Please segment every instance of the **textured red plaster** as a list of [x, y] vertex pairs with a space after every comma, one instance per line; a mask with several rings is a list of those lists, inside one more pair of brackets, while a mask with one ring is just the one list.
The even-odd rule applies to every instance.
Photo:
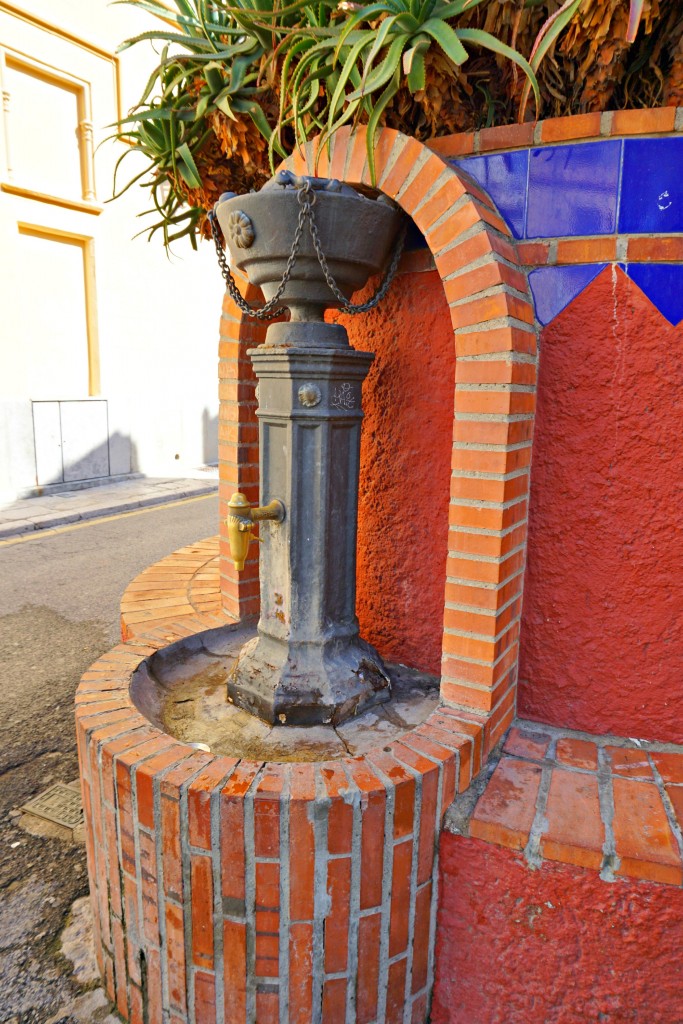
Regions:
[[440, 846], [441, 881], [436, 953], [436, 979], [431, 1024], [656, 1024], [679, 1024], [683, 1019], [683, 984], [680, 967], [683, 950], [683, 891], [647, 882], [603, 882], [594, 871], [545, 862], [540, 870], [530, 871], [521, 855], [477, 840], [443, 833]]
[[521, 638], [519, 712], [523, 717], [574, 729], [683, 742], [683, 593], [681, 511], [683, 507], [683, 324], [675, 329], [619, 270], [608, 268], [542, 332], [538, 404], [532, 469], [528, 558]]
[[440, 670], [448, 532], [448, 509], [452, 443], [455, 366], [454, 340], [443, 287], [436, 272], [400, 275], [379, 308], [361, 317], [345, 316], [337, 318], [346, 325], [353, 347], [377, 353], [363, 392], [364, 423], [362, 434], [358, 533], [357, 612], [364, 637], [376, 646], [383, 656], [438, 674]]

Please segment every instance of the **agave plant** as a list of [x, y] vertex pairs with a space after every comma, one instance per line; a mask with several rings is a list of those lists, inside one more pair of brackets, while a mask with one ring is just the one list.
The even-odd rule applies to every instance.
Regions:
[[[321, 131], [323, 139], [329, 139], [345, 122], [367, 123], [368, 168], [374, 183], [374, 137], [384, 112], [404, 81], [412, 95], [425, 89], [425, 62], [431, 50], [437, 47], [456, 70], [469, 58], [465, 43], [486, 48], [507, 58], [523, 69], [539, 102], [540, 98], [534, 71], [518, 52], [481, 29], [459, 27], [452, 22], [467, 10], [479, 5], [483, 0], [386, 0], [364, 5], [342, 0], [338, 8], [349, 15], [343, 22], [320, 30], [313, 35], [309, 29], [297, 28], [288, 33], [279, 48], [280, 53], [286, 53], [281, 74], [281, 114], [278, 130], [291, 123], [298, 145], [304, 144], [313, 129]], [[324, 103], [320, 103], [319, 88], [321, 81], [325, 88]]]
[[[155, 15], [164, 22], [163, 27], [145, 32], [121, 44], [120, 51], [144, 41], [163, 43], [160, 61], [150, 75], [144, 91], [133, 112], [117, 124], [117, 136], [131, 146], [118, 160], [116, 171], [132, 150], [141, 153], [146, 161], [144, 169], [127, 182], [119, 192], [114, 184], [114, 199], [138, 181], [149, 188], [153, 205], [145, 214], [156, 214], [159, 218], [147, 229], [150, 235], [161, 229], [166, 244], [187, 235], [194, 246], [206, 211], [228, 186], [242, 192], [261, 185], [268, 177], [267, 147], [279, 107], [266, 63], [273, 48], [272, 37], [247, 0], [236, 0], [232, 8], [202, 0], [175, 0], [178, 14], [173, 16], [177, 32], [168, 30], [169, 8], [155, 0], [119, 0]], [[282, 10], [284, 20], [294, 11]]]
[[455, 70], [468, 59], [465, 44], [485, 47], [517, 63], [529, 77], [537, 97], [536, 81], [528, 63], [513, 49], [481, 29], [454, 26], [454, 18], [485, 0], [386, 0], [366, 6], [334, 0], [298, 0], [280, 7], [277, 0], [176, 0], [175, 31], [168, 28], [169, 9], [158, 0], [119, 0], [158, 16], [165, 24], [126, 41], [120, 50], [147, 40], [164, 44], [160, 58], [134, 111], [118, 124], [118, 135], [146, 158], [146, 168], [126, 183], [122, 192], [138, 181], [149, 188], [156, 220], [148, 230], [150, 234], [161, 229], [166, 244], [187, 234], [195, 245], [196, 230], [204, 228], [204, 213], [223, 190], [245, 191], [261, 185], [277, 160], [318, 132], [328, 140], [343, 123], [367, 123], [369, 165], [374, 179], [373, 139], [385, 109], [404, 81], [413, 94], [425, 86], [425, 60], [435, 47]]
[[[380, 0], [366, 4], [342, 0], [171, 0], [130, 0], [120, 0], [158, 17], [160, 27], [127, 40], [120, 49], [148, 41], [162, 45], [161, 56], [135, 109], [117, 125], [117, 136], [131, 144], [121, 160], [132, 150], [144, 155], [145, 167], [120, 190], [139, 182], [150, 190], [154, 220], [147, 232], [161, 231], [166, 244], [186, 234], [195, 246], [197, 233], [209, 234], [205, 214], [223, 191], [245, 192], [263, 185], [277, 161], [317, 133], [328, 142], [342, 124], [367, 124], [368, 165], [374, 181], [374, 141], [377, 128], [384, 123], [421, 138], [525, 117], [532, 92], [538, 117], [543, 99], [553, 114], [593, 109], [582, 100], [581, 86], [602, 81], [606, 53], [582, 25], [594, 26], [597, 41], [614, 29], [618, 38], [620, 61], [642, 18], [650, 33], [662, 8], [662, 47], [665, 43], [664, 25], [676, 46], [683, 30], [680, 0]], [[579, 75], [565, 52], [569, 48], [581, 62]]]

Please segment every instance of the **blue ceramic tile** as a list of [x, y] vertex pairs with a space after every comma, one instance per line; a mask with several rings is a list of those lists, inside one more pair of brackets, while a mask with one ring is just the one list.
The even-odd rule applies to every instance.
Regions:
[[467, 158], [451, 161], [457, 166], [471, 175], [475, 180], [490, 196], [507, 222], [515, 237], [522, 238], [524, 230], [526, 189], [527, 185], [528, 151], [514, 151], [514, 152]]
[[683, 320], [683, 264], [662, 264], [644, 263], [638, 264], [620, 265], [623, 270], [638, 286], [668, 321], [675, 326]]
[[683, 139], [677, 138], [637, 139], [625, 140], [619, 222], [619, 231], [625, 233], [652, 232], [668, 233], [683, 231]]
[[607, 265], [603, 264], [580, 264], [569, 266], [547, 267], [535, 270], [528, 276], [534, 300], [537, 318], [543, 325], [547, 324], [579, 294]]
[[526, 233], [529, 238], [562, 236], [608, 234], [615, 233], [621, 140], [533, 149], [530, 154], [528, 203]]

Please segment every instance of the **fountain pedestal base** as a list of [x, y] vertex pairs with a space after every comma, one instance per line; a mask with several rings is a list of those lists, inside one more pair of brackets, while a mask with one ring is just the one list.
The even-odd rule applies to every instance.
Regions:
[[[284, 762], [235, 749], [220, 755], [195, 749], [155, 724], [153, 676], [162, 670], [164, 694], [176, 684], [190, 696], [183, 678], [191, 661], [202, 672], [207, 692], [224, 686], [216, 672], [225, 655], [226, 633], [217, 629], [193, 636], [180, 624], [177, 634], [166, 627], [107, 653], [84, 676], [77, 695], [77, 730], [96, 956], [107, 993], [129, 1024], [250, 1024], [266, 1022], [336, 1024], [384, 1020], [425, 1024], [433, 981], [436, 916], [436, 844], [446, 808], [482, 765], [482, 727], [470, 716], [434, 706], [411, 727], [405, 716], [410, 702], [397, 694], [396, 712], [405, 725], [399, 728], [389, 705], [341, 728], [345, 738], [337, 754], [320, 751], [325, 760], [304, 763], [307, 745], [301, 736], [299, 759]], [[282, 728], [282, 734], [317, 734], [322, 730]]]

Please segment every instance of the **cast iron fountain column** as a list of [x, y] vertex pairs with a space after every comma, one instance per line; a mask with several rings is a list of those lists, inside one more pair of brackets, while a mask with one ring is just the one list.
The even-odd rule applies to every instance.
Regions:
[[[285, 506], [282, 521], [261, 526], [260, 582], [261, 612], [257, 636], [243, 647], [227, 689], [231, 701], [273, 723], [293, 724], [338, 723], [377, 702], [390, 699], [390, 681], [378, 652], [360, 637], [355, 610], [356, 543], [362, 385], [374, 356], [351, 348], [345, 327], [321, 320], [326, 307], [340, 305], [322, 274], [309, 231], [304, 223], [298, 257], [282, 295], [293, 319], [269, 326], [265, 345], [250, 352], [258, 382], [261, 505], [277, 499]], [[297, 189], [288, 177], [282, 185], [275, 181], [257, 194], [223, 201], [216, 210], [236, 264], [245, 267], [253, 283], [261, 285], [267, 300], [276, 292], [295, 233], [296, 215], [303, 226]], [[337, 185], [333, 191], [319, 192], [314, 214], [328, 255], [329, 271], [349, 296], [386, 262], [398, 225], [398, 210]], [[239, 238], [246, 229], [247, 247], [240, 246]], [[239, 516], [239, 502], [231, 508]]]

